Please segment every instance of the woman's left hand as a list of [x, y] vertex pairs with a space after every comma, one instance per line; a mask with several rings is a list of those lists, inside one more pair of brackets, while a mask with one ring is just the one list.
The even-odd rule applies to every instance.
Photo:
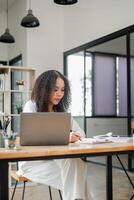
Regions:
[[79, 140], [80, 140], [80, 134], [76, 132], [72, 132], [70, 133], [69, 142], [73, 143]]

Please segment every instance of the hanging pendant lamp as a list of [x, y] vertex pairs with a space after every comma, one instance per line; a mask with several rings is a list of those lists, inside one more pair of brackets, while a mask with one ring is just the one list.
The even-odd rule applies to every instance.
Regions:
[[14, 43], [15, 41], [14, 37], [11, 35], [8, 27], [8, 0], [7, 1], [7, 28], [5, 30], [4, 35], [3, 33], [0, 37], [0, 42], [7, 43]]
[[37, 27], [40, 25], [39, 21], [33, 14], [33, 12], [31, 8], [31, 0], [29, 0], [29, 7], [28, 14], [23, 18], [21, 22], [21, 26], [28, 28], [32, 28]]
[[74, 4], [78, 2], [78, 0], [55, 0], [53, 1], [57, 4], [64, 5], [69, 5]]

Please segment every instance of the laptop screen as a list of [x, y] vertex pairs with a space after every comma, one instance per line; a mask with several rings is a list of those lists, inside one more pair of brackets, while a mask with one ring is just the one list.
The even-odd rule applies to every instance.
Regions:
[[20, 144], [23, 145], [28, 145], [33, 146], [38, 145], [36, 146], [45, 145], [61, 145], [68, 144], [69, 142], [69, 135], [71, 127], [71, 117], [70, 113], [60, 112], [38, 112], [34, 113], [21, 113], [20, 120]]

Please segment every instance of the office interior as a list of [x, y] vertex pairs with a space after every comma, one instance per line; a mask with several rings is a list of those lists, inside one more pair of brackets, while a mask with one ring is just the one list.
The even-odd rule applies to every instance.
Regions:
[[[131, 125], [133, 120], [133, 68], [134, 64], [133, 59], [134, 49], [134, 26], [133, 28], [134, 15], [133, 10], [134, 4], [133, 0], [125, 1], [120, 0], [116, 1], [102, 0], [103, 1], [91, 0], [78, 0], [78, 3], [73, 5], [61, 5], [55, 4], [53, 0], [31, 0], [31, 7], [34, 14], [40, 21], [40, 26], [35, 28], [25, 28], [20, 25], [22, 18], [26, 15], [29, 8], [29, 0], [8, 0], [8, 25], [11, 33], [15, 39], [15, 43], [10, 44], [0, 43], [0, 65], [17, 66], [32, 68], [36, 69], [35, 78], [41, 73], [50, 69], [55, 69], [60, 71], [67, 75], [71, 83], [72, 89], [72, 103], [71, 110], [74, 117], [85, 131], [88, 137], [101, 134], [105, 134], [111, 132], [116, 135], [130, 136], [134, 133]], [[86, 160], [91, 166], [92, 173], [95, 168], [100, 178], [100, 189], [104, 182], [103, 172], [105, 165], [105, 157], [90, 158]], [[6, 1], [0, 0], [0, 35], [2, 35], [7, 25], [7, 20]], [[134, 183], [134, 156], [124, 155], [120, 157]], [[118, 160], [114, 157], [113, 164], [115, 172], [121, 181], [115, 183], [116, 189], [121, 188], [121, 184], [122, 180], [125, 176]], [[128, 181], [124, 194], [123, 190], [120, 194], [114, 196], [115, 200], [128, 200], [132, 195], [133, 189]], [[105, 199], [105, 194], [100, 195], [93, 187], [94, 194], [94, 200], [98, 200]], [[33, 184], [27, 186], [30, 194], [32, 187], [37, 189], [38, 193], [41, 193], [43, 186], [36, 186]], [[15, 118], [12, 127], [13, 131], [17, 132], [19, 128], [15, 123], [19, 123]], [[98, 90], [103, 93], [106, 85], [105, 91], [110, 98], [105, 101], [105, 94], [99, 96]], [[21, 73], [17, 73], [12, 77], [16, 80], [21, 78]], [[22, 100], [25, 104], [23, 97], [18, 96], [19, 102]], [[16, 198], [21, 198], [21, 192], [19, 191]], [[109, 65], [109, 71], [103, 64]], [[12, 101], [16, 101], [16, 97], [12, 96]], [[60, 197], [55, 193], [55, 200]], [[88, 177], [93, 181], [93, 177]], [[34, 198], [39, 199], [38, 195]], [[128, 66], [131, 70], [128, 72]], [[101, 79], [106, 80], [105, 83]], [[22, 188], [20, 184], [19, 190]], [[100, 73], [102, 78], [100, 78]], [[110, 79], [110, 84], [108, 84]]]

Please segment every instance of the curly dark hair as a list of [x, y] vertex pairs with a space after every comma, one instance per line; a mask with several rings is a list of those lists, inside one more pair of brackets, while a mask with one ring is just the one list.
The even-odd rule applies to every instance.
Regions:
[[65, 86], [64, 91], [64, 95], [59, 104], [54, 106], [54, 111], [59, 112], [64, 112], [68, 110], [71, 100], [71, 96], [69, 82], [67, 78], [62, 74], [58, 71], [54, 70], [49, 70], [45, 72], [44, 72], [36, 79], [31, 95], [31, 100], [33, 100], [36, 104], [37, 112], [48, 112], [48, 105], [50, 96], [52, 91], [55, 86], [57, 78], [61, 78], [64, 82]]

